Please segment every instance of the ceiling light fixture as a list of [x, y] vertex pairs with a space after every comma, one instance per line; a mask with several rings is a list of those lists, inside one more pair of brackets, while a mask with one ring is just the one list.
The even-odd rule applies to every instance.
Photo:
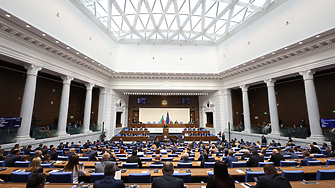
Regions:
[[12, 17], [8, 14], [6, 14], [6, 17]]
[[26, 25], [27, 28], [30, 28], [30, 25]]
[[299, 44], [302, 44], [302, 42], [299, 42]]
[[79, 52], [76, 53], [79, 54]]
[[46, 34], [44, 33], [41, 35], [46, 36]]
[[286, 51], [288, 48], [285, 48]]
[[321, 36], [317, 35], [316, 38], [317, 36], [317, 38]]
[[59, 41], [54, 41], [57, 43], [59, 43]]
[[67, 47], [67, 49], [70, 49], [70, 47]]

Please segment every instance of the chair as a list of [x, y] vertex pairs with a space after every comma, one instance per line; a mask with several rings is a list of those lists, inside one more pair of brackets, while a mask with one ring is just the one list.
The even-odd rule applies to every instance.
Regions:
[[152, 157], [143, 157], [142, 156], [141, 161], [152, 161]]
[[53, 164], [51, 163], [45, 163], [43, 164], [42, 162], [41, 167], [44, 168], [55, 168]]
[[73, 172], [53, 172], [49, 174], [49, 182], [52, 183], [73, 183]]
[[250, 172], [252, 171], [246, 171], [245, 176], [245, 182], [255, 182], [254, 177], [258, 177], [257, 178], [260, 176], [265, 175], [264, 171], [256, 171]]
[[194, 161], [194, 157], [189, 157], [187, 158], [191, 161]]
[[124, 168], [133, 169], [137, 169], [138, 167], [138, 163], [123, 163], [122, 166]]
[[150, 163], [149, 168], [163, 168], [163, 164], [156, 164]]
[[181, 179], [183, 179], [184, 183], [191, 183], [191, 173], [173, 173], [173, 177]]
[[127, 161], [127, 157], [121, 157], [120, 156], [119, 161]]
[[273, 164], [273, 162], [259, 162], [258, 165], [258, 167], [262, 167], [267, 164]]
[[192, 168], [192, 163], [177, 163], [177, 168]]
[[244, 161], [242, 162], [232, 162], [231, 167], [231, 168], [242, 167], [246, 167], [246, 162]]
[[95, 181], [100, 180], [104, 178], [104, 173], [91, 173], [90, 178], [90, 183], [94, 183]]
[[178, 123], [183, 124], [182, 120], [181, 122]]
[[59, 156], [58, 155], [57, 160], [64, 161], [68, 161], [68, 157], [66, 156]]
[[5, 167], [5, 162], [4, 161], [0, 161], [0, 166]]
[[116, 157], [126, 157], [126, 154], [116, 154]]
[[326, 165], [335, 165], [335, 160], [328, 160], [327, 158]]
[[335, 169], [331, 169], [333, 170], [317, 170], [316, 180], [334, 180], [335, 178]]
[[172, 157], [166, 157], [168, 158], [164, 157], [166, 158], [162, 157], [161, 160], [162, 161], [173, 161], [174, 158]]
[[178, 154], [168, 154], [168, 157], [178, 157]]
[[30, 163], [30, 161], [16, 161], [14, 165], [16, 166], [14, 167], [29, 167]]
[[79, 161], [89, 161], [89, 157], [79, 157]]
[[29, 152], [30, 157], [34, 155], [36, 153], [34, 152]]
[[245, 155], [242, 153], [236, 153], [234, 154], [235, 156], [236, 157]]
[[307, 166], [317, 166], [322, 165], [322, 162], [317, 160], [318, 161], [307, 161]]
[[282, 170], [282, 176], [286, 177], [289, 181], [303, 181], [304, 176], [304, 172], [301, 170], [290, 171], [286, 170]]
[[62, 156], [64, 155], [64, 151], [62, 150], [56, 150], [57, 155]]
[[129, 173], [129, 183], [151, 183], [151, 173]]
[[290, 159], [292, 157], [289, 155], [284, 155], [282, 156], [286, 159]]
[[314, 154], [314, 158], [323, 158], [324, 156], [324, 154]]
[[215, 162], [204, 162], [204, 168], [214, 168], [214, 166]]
[[32, 175], [32, 173], [30, 172], [11, 172], [11, 182], [20, 183], [26, 183], [28, 180]]
[[[213, 176], [214, 174], [214, 172], [208, 172], [208, 176]], [[228, 173], [229, 175], [229, 172]]]
[[295, 161], [280, 161], [280, 167], [289, 166], [297, 166], [297, 162]]

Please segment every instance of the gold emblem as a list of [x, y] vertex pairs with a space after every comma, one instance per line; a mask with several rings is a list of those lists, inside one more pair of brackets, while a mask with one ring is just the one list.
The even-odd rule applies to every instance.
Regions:
[[162, 103], [162, 105], [167, 105], [167, 100], [163, 100]]

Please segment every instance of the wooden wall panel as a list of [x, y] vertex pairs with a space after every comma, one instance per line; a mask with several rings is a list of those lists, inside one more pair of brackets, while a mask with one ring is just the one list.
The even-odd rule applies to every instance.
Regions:
[[[268, 104], [267, 88], [266, 84], [262, 84], [262, 85], [256, 88], [250, 88], [248, 92], [249, 97], [250, 113], [251, 125], [263, 124], [261, 123], [263, 122], [269, 122], [270, 120], [270, 116]], [[255, 118], [257, 117], [258, 119]]]
[[[199, 103], [198, 96], [148, 96], [133, 95], [129, 96], [129, 106], [128, 117], [128, 121], [131, 122], [133, 118], [133, 112], [139, 110], [139, 108], [190, 108], [190, 112], [194, 111], [195, 116], [196, 117], [192, 119], [199, 122]], [[190, 98], [191, 102], [191, 104], [181, 104], [182, 98]], [[146, 104], [137, 104], [137, 98], [146, 98]], [[162, 100], [167, 100], [167, 105], [162, 105]]]

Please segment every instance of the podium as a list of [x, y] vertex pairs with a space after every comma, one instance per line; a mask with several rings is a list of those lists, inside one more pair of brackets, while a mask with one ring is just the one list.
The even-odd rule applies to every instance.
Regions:
[[165, 138], [169, 138], [169, 129], [167, 128], [163, 128], [163, 136], [164, 140]]

